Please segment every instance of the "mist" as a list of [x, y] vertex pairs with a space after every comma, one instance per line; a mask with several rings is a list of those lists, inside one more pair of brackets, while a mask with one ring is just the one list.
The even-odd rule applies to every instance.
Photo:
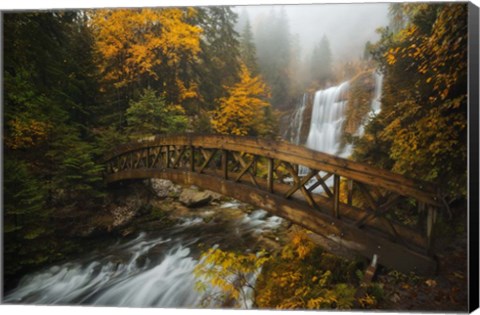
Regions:
[[341, 62], [356, 59], [362, 56], [366, 41], [374, 42], [380, 38], [375, 30], [388, 24], [388, 3], [352, 3], [350, 4], [322, 4], [300, 5], [274, 5], [240, 6], [233, 8], [240, 16], [239, 24], [243, 23], [242, 19], [247, 12], [255, 37], [255, 26], [258, 21], [268, 15], [271, 10], [279, 11], [284, 10], [287, 17], [291, 35], [298, 36], [300, 51], [299, 55], [304, 57], [311, 52], [315, 44], [319, 42], [324, 34], [328, 37], [334, 61]]

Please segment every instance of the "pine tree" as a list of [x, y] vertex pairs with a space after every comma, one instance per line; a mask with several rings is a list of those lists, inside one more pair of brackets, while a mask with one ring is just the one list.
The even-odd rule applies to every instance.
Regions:
[[291, 100], [290, 90], [291, 80], [289, 71], [291, 58], [291, 38], [288, 20], [284, 8], [278, 13], [272, 9], [268, 16], [259, 21], [255, 32], [256, 36], [255, 40], [256, 44], [259, 68], [263, 76], [270, 87], [272, 96], [271, 103], [274, 108], [283, 108], [287, 107]]
[[250, 23], [248, 19], [245, 21], [245, 25], [241, 34], [240, 41], [240, 55], [243, 62], [249, 70], [253, 75], [257, 75], [259, 70], [258, 69], [256, 53], [256, 50], [254, 42], [253, 35]]
[[181, 106], [167, 104], [164, 97], [158, 97], [153, 89], [145, 89], [142, 95], [138, 101], [131, 101], [126, 113], [129, 133], [133, 138], [139, 138], [146, 137], [158, 134], [181, 133], [185, 131], [187, 124], [187, 119]]
[[318, 82], [318, 84], [322, 86], [326, 86], [329, 81], [332, 80], [332, 56], [329, 41], [325, 34], [319, 43], [315, 47], [313, 51], [311, 62], [311, 76], [312, 80]]
[[[238, 79], [238, 75], [240, 67], [239, 61], [240, 59], [238, 35], [234, 28], [237, 16], [230, 7], [209, 7], [205, 8], [200, 8], [198, 16], [194, 19], [195, 23], [202, 29], [201, 47], [201, 51], [199, 55], [199, 61], [195, 66], [201, 99], [201, 109], [212, 110], [217, 99], [226, 95], [226, 91], [224, 86], [229, 86], [235, 83]], [[196, 112], [200, 112], [200, 107], [196, 106]]]

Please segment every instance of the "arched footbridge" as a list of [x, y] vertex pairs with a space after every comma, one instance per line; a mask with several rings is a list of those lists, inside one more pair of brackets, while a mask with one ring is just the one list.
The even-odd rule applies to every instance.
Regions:
[[190, 184], [231, 197], [263, 209], [324, 236], [368, 258], [376, 254], [379, 263], [403, 272], [413, 272], [424, 275], [434, 274], [437, 266], [433, 251], [434, 227], [438, 209], [442, 206], [438, 199], [433, 185], [360, 163], [344, 159], [285, 142], [264, 140], [253, 138], [218, 135], [182, 135], [178, 136], [158, 136], [149, 140], [133, 142], [118, 147], [105, 157], [105, 178], [108, 183], [132, 179], [163, 178], [181, 184]]

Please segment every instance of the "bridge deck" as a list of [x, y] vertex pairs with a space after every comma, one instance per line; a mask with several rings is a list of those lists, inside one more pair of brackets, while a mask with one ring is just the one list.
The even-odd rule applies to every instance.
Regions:
[[[414, 271], [420, 274], [430, 274], [435, 272], [436, 264], [432, 254], [433, 230], [438, 202], [432, 185], [358, 163], [286, 143], [231, 136], [187, 136], [157, 137], [149, 141], [133, 142], [117, 148], [106, 159], [106, 182], [155, 177], [169, 179], [177, 183], [192, 184], [247, 202], [325, 236], [369, 258], [377, 254], [380, 263], [405, 272]], [[396, 214], [413, 202], [417, 205], [419, 222], [409, 225], [395, 221]], [[309, 168], [304, 176], [299, 176], [298, 168]]]

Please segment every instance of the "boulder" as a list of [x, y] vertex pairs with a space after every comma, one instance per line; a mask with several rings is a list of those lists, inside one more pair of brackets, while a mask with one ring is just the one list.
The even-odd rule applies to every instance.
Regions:
[[170, 191], [173, 187], [174, 185], [170, 180], [160, 179], [150, 179], [151, 187], [156, 194], [158, 198], [165, 198], [169, 196]]
[[198, 207], [206, 205], [212, 200], [212, 196], [210, 192], [206, 191], [200, 191], [188, 188], [182, 191], [179, 197], [179, 201], [186, 206], [190, 208], [194, 207]]

